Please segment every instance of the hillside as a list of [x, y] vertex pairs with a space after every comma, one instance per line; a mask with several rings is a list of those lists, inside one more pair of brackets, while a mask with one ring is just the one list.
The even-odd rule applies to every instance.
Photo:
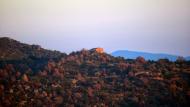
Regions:
[[[159, 54], [144, 52], [129, 51], [127, 50], [119, 50], [117, 51], [116, 51], [112, 53], [111, 54], [116, 57], [121, 56], [119, 57], [123, 57], [127, 59], [135, 59], [140, 56], [144, 57], [146, 60], [151, 60], [156, 61], [160, 59], [169, 59], [171, 61], [175, 61], [177, 60], [179, 56], [175, 55], [165, 54]], [[190, 60], [188, 57], [184, 59], [189, 60]]]
[[22, 43], [20, 43], [20, 42], [7, 37], [3, 37], [1, 38], [0, 39], [0, 60], [20, 60], [30, 58], [38, 58], [51, 59], [60, 57], [62, 54], [63, 56], [63, 54], [57, 51], [52, 51], [41, 48], [41, 46], [37, 45], [30, 45]]
[[0, 69], [1, 67], [7, 64], [12, 64], [21, 71], [25, 71], [26, 69], [30, 68], [35, 71], [39, 71], [38, 70], [43, 68], [48, 62], [50, 60], [57, 60], [67, 55], [58, 51], [53, 51], [42, 48], [38, 45], [31, 45], [25, 44], [10, 38], [6, 37], [2, 37], [1, 39], [0, 37]]
[[[15, 61], [2, 61], [0, 69], [0, 106], [6, 107], [9, 106], [30, 106], [39, 107], [43, 106], [62, 107], [113, 107], [164, 107], [189, 107], [190, 103], [190, 61], [181, 61], [171, 62], [165, 59], [161, 59], [157, 61], [147, 61], [142, 57], [138, 57], [134, 60], [130, 59], [125, 59], [121, 57], [115, 57], [104, 52], [102, 48], [96, 48], [88, 50], [84, 49], [76, 52], [73, 52], [68, 55], [64, 55], [54, 54], [60, 56], [57, 58], [49, 58], [45, 56], [47, 58], [40, 68], [34, 68], [28, 63], [28, 59], [33, 60], [30, 53], [35, 53], [34, 57], [39, 59], [34, 61], [35, 66], [40, 65], [41, 61], [44, 57], [42, 54], [46, 55], [46, 52], [54, 52], [40, 48], [40, 50], [31, 48], [31, 45], [23, 44], [11, 39], [10, 44], [16, 43], [18, 47], [12, 48], [8, 47], [12, 47], [7, 45], [10, 52], [19, 51], [20, 55], [25, 55], [25, 57], [19, 56], [17, 60], [22, 61], [22, 63], [12, 63]], [[4, 53], [2, 58], [5, 60], [16, 59], [13, 56], [5, 53], [7, 48], [0, 47]], [[25, 51], [20, 51], [20, 47], [25, 47], [24, 50], [30, 50], [29, 52]], [[0, 46], [5, 47], [3, 42]], [[37, 55], [39, 51], [40, 55]], [[43, 50], [41, 54], [41, 49]]]

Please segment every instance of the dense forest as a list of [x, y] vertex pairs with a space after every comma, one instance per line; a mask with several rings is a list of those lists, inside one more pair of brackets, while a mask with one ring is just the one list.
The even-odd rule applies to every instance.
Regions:
[[28, 45], [9, 38], [1, 38], [0, 41], [0, 107], [50, 107], [119, 107], [117, 106], [126, 107], [190, 107], [190, 61], [185, 61], [183, 58], [179, 57], [177, 61], [173, 62], [166, 59], [161, 59], [157, 61], [146, 61], [143, 57], [139, 57], [134, 60], [130, 59], [125, 59], [121, 57], [114, 57], [104, 52], [102, 48], [95, 48], [90, 50], [82, 49], [81, 51], [73, 52], [67, 55], [67, 54], [56, 51], [46, 50], [37, 45]]

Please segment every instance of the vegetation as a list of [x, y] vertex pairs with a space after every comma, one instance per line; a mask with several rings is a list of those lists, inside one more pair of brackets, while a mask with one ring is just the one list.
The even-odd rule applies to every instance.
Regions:
[[83, 50], [69, 54], [69, 55], [57, 53], [54, 58], [48, 57], [44, 58], [44, 53], [39, 52], [38, 55], [34, 55], [33, 58], [27, 57], [23, 59], [7, 58], [1, 60], [0, 67], [0, 106], [6, 107], [13, 106], [25, 107], [32, 106], [37, 107], [48, 106], [83, 107], [103, 107], [118, 106], [141, 107], [158, 107], [162, 106], [167, 107], [188, 107], [190, 104], [190, 62], [183, 60], [172, 62], [166, 59], [161, 59], [158, 61], [146, 61], [143, 57], [139, 57], [135, 60], [125, 59], [121, 57], [114, 57], [105, 53], [96, 51], [96, 49], [88, 50], [83, 49]]

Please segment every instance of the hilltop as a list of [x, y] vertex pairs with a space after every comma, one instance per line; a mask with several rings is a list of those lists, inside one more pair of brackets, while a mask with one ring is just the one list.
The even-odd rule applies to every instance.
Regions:
[[[67, 55], [62, 53], [44, 49], [38, 46], [29, 45], [7, 38], [3, 38], [0, 47], [1, 51], [4, 53], [0, 65], [0, 106], [35, 106], [72, 107], [91, 107], [96, 106], [101, 107], [116, 106], [127, 107], [125, 106], [134, 107], [180, 107], [178, 106], [188, 107], [190, 98], [190, 62], [188, 61], [180, 60], [173, 62], [166, 59], [161, 59], [157, 61], [147, 61], [142, 57], [138, 57], [135, 59], [125, 59], [122, 57], [115, 57], [105, 52], [103, 48], [94, 48], [89, 50], [83, 49], [79, 51], [73, 52]], [[14, 52], [17, 54], [9, 55], [7, 52]]]
[[31, 45], [25, 44], [10, 38], [6, 37], [2, 37], [1, 39], [0, 37], [0, 60], [20, 60], [30, 58], [39, 58], [50, 59], [57, 58], [63, 55], [65, 55], [65, 54], [58, 51], [53, 51], [41, 48], [41, 46], [37, 45]]
[[45, 49], [38, 45], [29, 45], [7, 37], [3, 37], [1, 38], [0, 39], [0, 68], [7, 64], [12, 64], [18, 69], [21, 71], [24, 71], [30, 68], [31, 69], [35, 71], [37, 71], [43, 68], [44, 68], [45, 64], [46, 66], [48, 62], [50, 60], [57, 60], [61, 58], [61, 57], [65, 57], [67, 55], [64, 53], [62, 53], [58, 51], [54, 51]]

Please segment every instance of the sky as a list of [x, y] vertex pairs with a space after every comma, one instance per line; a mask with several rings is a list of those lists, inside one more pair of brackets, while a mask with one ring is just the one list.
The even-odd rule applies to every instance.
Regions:
[[190, 56], [190, 0], [0, 0], [0, 37], [10, 37], [25, 43], [42, 45], [42, 47], [68, 53], [73, 51], [77, 51], [83, 48], [89, 49], [97, 47], [103, 47], [106, 52], [110, 53], [117, 50], [128, 50], [157, 53], [165, 53], [186, 56]]

